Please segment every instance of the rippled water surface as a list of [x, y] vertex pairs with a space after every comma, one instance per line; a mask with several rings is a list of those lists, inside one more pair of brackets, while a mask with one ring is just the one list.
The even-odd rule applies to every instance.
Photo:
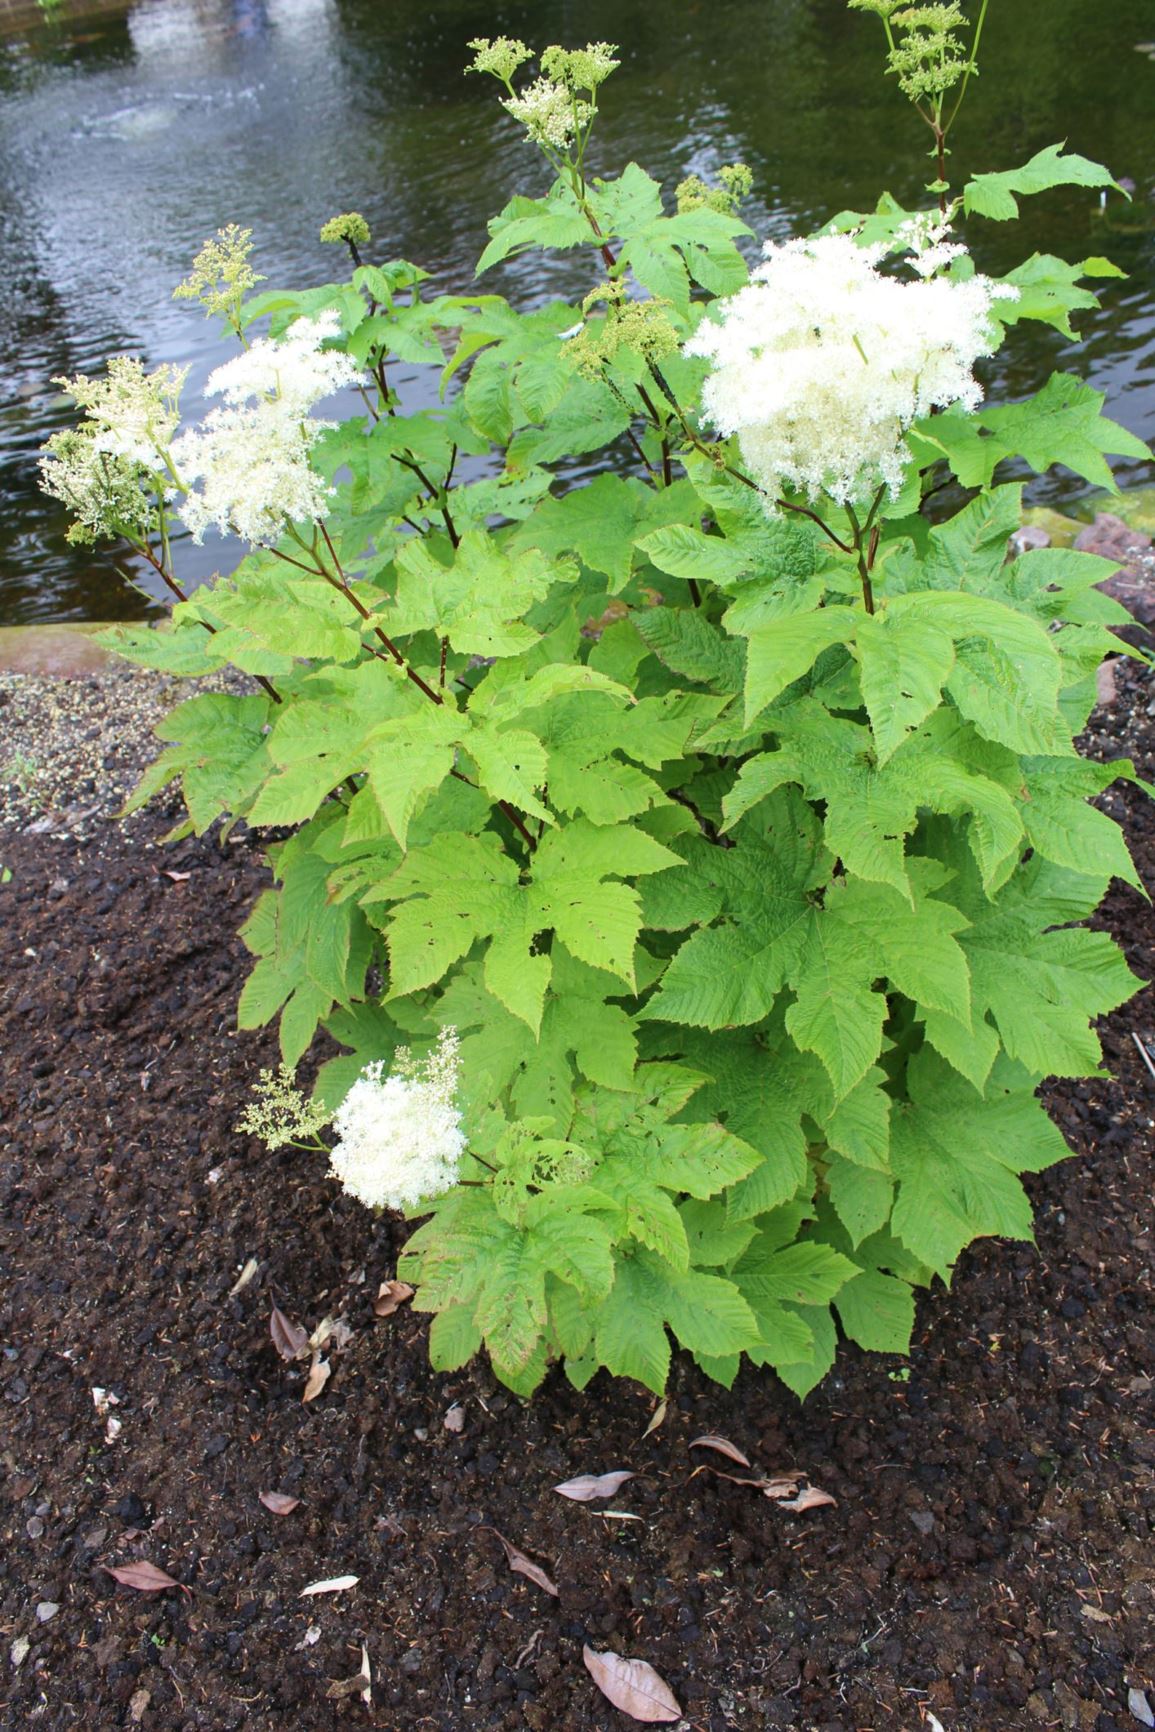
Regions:
[[[0, 46], [0, 623], [140, 615], [150, 603], [119, 578], [113, 552], [69, 548], [60, 514], [36, 491], [36, 447], [69, 417], [51, 377], [94, 367], [118, 349], [191, 365], [186, 403], [193, 411], [207, 371], [229, 352], [196, 309], [169, 297], [203, 238], [229, 220], [254, 227], [260, 267], [273, 284], [324, 282], [334, 262], [316, 233], [334, 210], [360, 208], [372, 224], [378, 256], [407, 256], [435, 272], [437, 289], [466, 289], [491, 215], [513, 191], [542, 191], [547, 173], [497, 105], [491, 81], [461, 76], [468, 37], [505, 31], [538, 43], [606, 37], [622, 44], [624, 66], [605, 89], [595, 171], [614, 172], [632, 156], [667, 183], [740, 157], [755, 170], [754, 227], [778, 238], [874, 200], [884, 186], [912, 203], [928, 170], [915, 121], [879, 71], [881, 33], [876, 20], [832, 0], [540, 0], [501, 6], [468, 0], [146, 0], [120, 9], [107, 3], [93, 15], [9, 31]], [[1108, 252], [1130, 275], [1105, 286], [1103, 311], [1082, 317], [1080, 344], [1021, 326], [990, 385], [993, 395], [1012, 398], [1039, 386], [1056, 364], [1077, 368], [1108, 394], [1112, 414], [1149, 441], [1155, 434], [1155, 62], [1135, 46], [1155, 36], [1152, 0], [992, 0], [983, 64], [955, 138], [954, 175], [1015, 164], [1059, 137], [1134, 182], [1133, 203], [1062, 190], [1030, 203], [1025, 224], [982, 227], [974, 242], [982, 265], [1000, 271], [1036, 248], [1072, 258]], [[585, 291], [570, 263], [530, 258], [492, 277], [492, 287], [519, 298]], [[177, 568], [190, 584], [235, 558], [232, 547], [180, 545]], [[1038, 499], [1071, 499], [1081, 485], [1060, 475], [1035, 484]], [[1121, 479], [1151, 480], [1151, 466], [1129, 465]]]

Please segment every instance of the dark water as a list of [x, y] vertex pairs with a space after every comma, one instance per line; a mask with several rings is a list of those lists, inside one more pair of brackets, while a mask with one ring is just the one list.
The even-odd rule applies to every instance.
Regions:
[[[542, 191], [547, 172], [498, 106], [492, 81], [461, 76], [469, 36], [513, 33], [539, 45], [604, 37], [622, 44], [624, 65], [606, 88], [594, 171], [613, 173], [632, 156], [667, 183], [740, 157], [755, 170], [754, 228], [778, 238], [813, 227], [841, 207], [871, 204], [884, 186], [913, 203], [929, 170], [919, 127], [879, 69], [882, 33], [876, 19], [828, 0], [532, 0], [510, 5], [454, 0], [141, 0], [118, 16], [38, 27], [0, 43], [0, 622], [140, 615], [149, 604], [120, 580], [112, 552], [69, 549], [60, 515], [36, 490], [35, 449], [69, 414], [50, 382], [53, 374], [94, 369], [114, 350], [192, 365], [185, 406], [194, 414], [206, 372], [228, 352], [198, 310], [169, 297], [202, 239], [231, 220], [254, 227], [260, 267], [274, 285], [326, 281], [335, 260], [316, 232], [334, 210], [360, 208], [374, 227], [376, 256], [407, 256], [434, 271], [439, 290], [467, 288], [489, 217], [513, 191]], [[990, 385], [995, 397], [1017, 396], [1039, 386], [1056, 364], [1074, 367], [1107, 392], [1113, 416], [1148, 440], [1155, 436], [1155, 63], [1134, 46], [1155, 37], [1155, 0], [992, 0], [982, 65], [955, 138], [954, 176], [1015, 165], [1058, 138], [1135, 181], [1135, 202], [1099, 212], [1097, 194], [1059, 191], [1028, 204], [1028, 221], [973, 236], [981, 265], [999, 271], [1036, 248], [1073, 258], [1106, 251], [1130, 276], [1105, 285], [1103, 311], [1083, 317], [1079, 344], [1027, 326], [1015, 334]], [[585, 291], [571, 262], [527, 259], [489, 284], [521, 298]], [[236, 543], [178, 548], [178, 568], [189, 583], [236, 559]], [[1058, 476], [1035, 484], [1037, 500], [1070, 500], [1082, 484]], [[1151, 466], [1129, 465], [1120, 479], [1152, 480]]]

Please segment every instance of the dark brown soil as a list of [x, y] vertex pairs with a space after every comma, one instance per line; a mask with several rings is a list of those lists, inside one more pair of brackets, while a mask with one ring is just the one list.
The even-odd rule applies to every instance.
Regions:
[[[835, 1372], [803, 1407], [767, 1375], [745, 1374], [729, 1395], [679, 1361], [664, 1423], [642, 1440], [655, 1404], [643, 1391], [599, 1378], [583, 1397], [555, 1378], [527, 1409], [479, 1369], [445, 1378], [428, 1371], [424, 1321], [407, 1309], [375, 1321], [372, 1299], [394, 1269], [400, 1229], [341, 1196], [315, 1156], [266, 1153], [232, 1128], [271, 1040], [235, 1034], [234, 1004], [246, 961], [233, 934], [264, 878], [256, 843], [187, 842], [160, 850], [161, 818], [126, 837], [109, 822], [84, 839], [0, 833], [5, 964], [0, 982], [0, 1253], [2, 1257], [0, 1663], [6, 1727], [296, 1732], [362, 1725], [407, 1732], [624, 1728], [585, 1674], [582, 1643], [648, 1659], [671, 1684], [694, 1728], [892, 1732], [1070, 1728], [1135, 1732], [1128, 1691], [1151, 1690], [1155, 1631], [1152, 1136], [1155, 1085], [1130, 1036], [1155, 1037], [1151, 994], [1124, 1008], [1103, 1030], [1109, 1077], [1051, 1089], [1049, 1099], [1080, 1157], [1036, 1179], [1038, 1247], [987, 1242], [963, 1259], [953, 1289], [924, 1297], [910, 1366], [843, 1349]], [[723, 1432], [766, 1469], [801, 1469], [839, 1503], [796, 1516], [703, 1470], [690, 1438]], [[352, 1331], [318, 1400], [302, 1404], [304, 1367], [282, 1363], [269, 1341], [270, 1292], [306, 1328], [339, 1316]], [[1150, 676], [1121, 672], [1117, 706], [1097, 716], [1089, 749], [1155, 770]], [[1152, 973], [1151, 911], [1134, 892], [1118, 890], [1105, 913], [1139, 973]], [[1144, 796], [1127, 787], [1108, 796], [1155, 883], [1155, 822]], [[633, 1469], [611, 1507], [565, 1502], [550, 1488], [575, 1473]], [[164, 1568], [189, 1589], [148, 1596], [118, 1585], [104, 1568], [141, 1558]], [[561, 1587], [558, 1601], [507, 1568], [494, 1527], [543, 1564]], [[372, 1673], [372, 1705], [327, 1691], [358, 1672], [364, 1643]], [[342, 1594], [301, 1598], [308, 1583], [350, 1573], [360, 1582]], [[289, 1516], [269, 1514], [257, 1498], [272, 1489], [301, 1499]], [[465, 1408], [459, 1434], [442, 1423], [453, 1402]], [[260, 1272], [231, 1293], [249, 1258]], [[94, 1387], [117, 1398], [98, 1414]]]

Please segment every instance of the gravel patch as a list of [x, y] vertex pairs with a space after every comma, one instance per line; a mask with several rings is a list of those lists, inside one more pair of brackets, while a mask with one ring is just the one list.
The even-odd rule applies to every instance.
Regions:
[[203, 691], [246, 691], [253, 688], [246, 677], [229, 670], [197, 680], [182, 680], [122, 663], [77, 679], [0, 671], [0, 828], [21, 833], [84, 837], [111, 818], [130, 828], [143, 816], [118, 817], [143, 772], [163, 748], [152, 734], [156, 724], [180, 702]]

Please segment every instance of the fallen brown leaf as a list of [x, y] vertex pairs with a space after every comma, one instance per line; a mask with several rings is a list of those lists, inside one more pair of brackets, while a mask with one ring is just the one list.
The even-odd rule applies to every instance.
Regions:
[[270, 1335], [274, 1346], [279, 1355], [288, 1363], [304, 1356], [308, 1350], [308, 1336], [302, 1328], [290, 1321], [274, 1302], [271, 1307], [270, 1322]]
[[794, 1478], [773, 1478], [732, 1475], [709, 1464], [704, 1464], [694, 1472], [708, 1471], [727, 1482], [752, 1487], [761, 1491], [768, 1497], [777, 1498], [793, 1496], [798, 1490], [798, 1480]]
[[[805, 1487], [794, 1497], [780, 1500], [780, 1507], [795, 1512], [799, 1512], [819, 1507], [836, 1505], [836, 1500], [832, 1495], [814, 1487]], [[765, 1496], [778, 1495], [766, 1490]]]
[[290, 1514], [299, 1506], [300, 1498], [273, 1491], [260, 1491], [259, 1500], [270, 1512], [282, 1517]]
[[175, 1587], [188, 1594], [189, 1590], [166, 1572], [149, 1562], [143, 1560], [120, 1566], [103, 1566], [107, 1572], [119, 1583], [142, 1592], [159, 1592]]
[[766, 1480], [759, 1483], [765, 1497], [774, 1500], [783, 1500], [793, 1498], [799, 1491], [799, 1483], [796, 1477], [780, 1477]]
[[1091, 1621], [1105, 1624], [1113, 1621], [1112, 1615], [1098, 1608], [1084, 1603], [1080, 1609], [1081, 1615]]
[[309, 1347], [316, 1353], [324, 1350], [328, 1344], [338, 1350], [343, 1349], [353, 1337], [353, 1331], [345, 1319], [326, 1317], [313, 1331], [308, 1340]]
[[706, 1434], [691, 1440], [689, 1448], [706, 1448], [716, 1451], [739, 1465], [749, 1468], [753, 1465], [747, 1456], [736, 1446], [724, 1437], [714, 1434]]
[[362, 1644], [362, 1659], [359, 1673], [348, 1679], [331, 1683], [326, 1692], [326, 1698], [338, 1700], [358, 1693], [367, 1707], [372, 1705], [372, 1678], [366, 1646]]
[[257, 1259], [250, 1257], [246, 1261], [236, 1281], [229, 1291], [229, 1297], [235, 1297], [252, 1281], [259, 1272], [260, 1265]]
[[559, 1597], [559, 1590], [547, 1573], [510, 1542], [495, 1528], [491, 1528], [504, 1550], [510, 1569], [525, 1576], [531, 1581], [553, 1597]]
[[587, 1645], [583, 1647], [583, 1660], [596, 1685], [613, 1705], [636, 1720], [648, 1723], [668, 1723], [681, 1719], [681, 1708], [669, 1687], [649, 1663], [641, 1660], [626, 1659], [611, 1652], [596, 1652]]
[[307, 1376], [302, 1398], [305, 1403], [313, 1401], [321, 1394], [331, 1375], [331, 1367], [328, 1361], [321, 1357], [319, 1353], [315, 1353]]
[[375, 1317], [386, 1318], [394, 1314], [400, 1306], [413, 1297], [415, 1290], [410, 1284], [396, 1280], [388, 1280], [381, 1283], [378, 1295], [373, 1306]]
[[618, 1470], [597, 1476], [583, 1475], [553, 1487], [555, 1492], [574, 1501], [586, 1502], [614, 1495], [621, 1486], [636, 1475], [629, 1471]]
[[308, 1585], [305, 1589], [301, 1590], [300, 1597], [316, 1596], [325, 1593], [335, 1593], [344, 1591], [356, 1585], [359, 1581], [359, 1577], [355, 1575], [345, 1575], [319, 1581]]
[[662, 1425], [666, 1417], [668, 1409], [667, 1401], [663, 1399], [659, 1403], [641, 1437], [643, 1441]]

